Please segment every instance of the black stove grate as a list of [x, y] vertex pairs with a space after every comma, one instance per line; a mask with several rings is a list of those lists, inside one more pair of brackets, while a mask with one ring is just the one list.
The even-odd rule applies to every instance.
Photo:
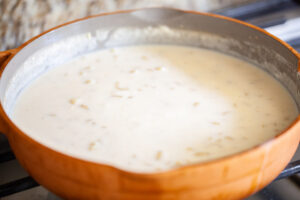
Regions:
[[[296, 7], [297, 7], [300, 2], [300, 0], [260, 0], [252, 3], [243, 5], [244, 6], [231, 7], [218, 10], [214, 11], [214, 13], [223, 15], [241, 20], [247, 21], [248, 20], [252, 18], [256, 18], [277, 12], [282, 12], [288, 10], [290, 10]], [[278, 23], [282, 23], [284, 21], [278, 21]], [[271, 24], [268, 26], [274, 25], [276, 24]], [[261, 26], [264, 27], [266, 26]]]
[[0, 154], [0, 164], [4, 162], [5, 162], [15, 159], [15, 157], [12, 151], [10, 151]]
[[35, 187], [40, 185], [32, 178], [28, 176], [29, 177], [22, 178], [2, 185], [0, 185], [0, 198], [6, 196], [16, 193]]
[[[298, 173], [300, 173], [300, 160], [299, 160], [292, 162], [287, 165], [287, 166], [280, 174], [275, 180], [275, 181], [278, 180], [292, 176]], [[299, 185], [300, 187], [300, 184]]]

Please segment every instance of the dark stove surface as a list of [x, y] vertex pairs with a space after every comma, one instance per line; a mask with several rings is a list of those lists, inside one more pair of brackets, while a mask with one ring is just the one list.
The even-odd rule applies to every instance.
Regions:
[[[289, 43], [300, 52], [300, 6], [299, 1], [285, 0], [259, 0], [254, 3], [248, 4], [240, 7], [230, 8], [215, 11], [215, 13], [221, 14], [240, 19], [259, 26], [276, 35]], [[18, 161], [14, 159], [14, 156], [10, 149], [6, 139], [1, 133], [0, 135], [0, 200], [22, 200], [26, 199], [35, 200], [56, 200], [61, 199], [42, 187], [38, 185], [34, 180], [30, 178], [24, 169], [19, 165]], [[247, 200], [300, 200], [300, 174], [295, 174], [295, 175], [275, 181], [270, 184], [259, 192], [246, 199]], [[300, 161], [300, 148], [299, 147], [292, 161]], [[3, 195], [7, 188], [14, 190], [14, 194], [10, 195]], [[299, 173], [300, 164], [298, 164], [297, 169]], [[11, 183], [11, 185], [7, 185], [7, 183]]]

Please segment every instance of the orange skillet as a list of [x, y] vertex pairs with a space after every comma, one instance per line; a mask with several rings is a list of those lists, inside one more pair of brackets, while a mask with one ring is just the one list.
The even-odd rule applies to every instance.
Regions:
[[[96, 49], [112, 46], [148, 43], [157, 43], [189, 45], [213, 49], [245, 59], [257, 65], [281, 82], [291, 94], [299, 107], [300, 103], [300, 82], [298, 72], [300, 56], [289, 45], [259, 28], [254, 26], [231, 18], [210, 14], [161, 8], [146, 9], [118, 12], [88, 17], [58, 26], [30, 40], [18, 48], [0, 53], [1, 76], [0, 81], [0, 131], [6, 135], [13, 151], [21, 164], [36, 181], [54, 193], [66, 199], [153, 200], [170, 200], [174, 199], [187, 200], [197, 199], [201, 200], [212, 199], [218, 200], [239, 199], [244, 198], [256, 192], [271, 182], [284, 168], [289, 162], [297, 148], [300, 137], [300, 126], [299, 117], [285, 130], [270, 140], [251, 149], [219, 159], [178, 168], [164, 172], [147, 174], [124, 171], [115, 167], [76, 158], [54, 150], [39, 143], [17, 127], [9, 116], [12, 104], [21, 90], [29, 75], [39, 68], [33, 68], [31, 73], [25, 72], [15, 76], [25, 62], [29, 59], [35, 59], [50, 65], [63, 56], [76, 55], [75, 50], [82, 54]], [[108, 32], [106, 40], [98, 40], [96, 47], [91, 44], [85, 52], [78, 44], [77, 48], [59, 48], [55, 51], [51, 51], [42, 58], [33, 57], [40, 51], [79, 35], [86, 34], [94, 39], [99, 31]], [[124, 39], [114, 33], [123, 28], [149, 30], [161, 27], [167, 27], [172, 30], [172, 34], [167, 31], [158, 37], [154, 34], [134, 40], [130, 34], [123, 35]], [[194, 34], [190, 42], [188, 35], [178, 39], [177, 31]], [[85, 40], [86, 43], [93, 42], [93, 40]], [[10, 86], [13, 81], [15, 83], [14, 87]]]

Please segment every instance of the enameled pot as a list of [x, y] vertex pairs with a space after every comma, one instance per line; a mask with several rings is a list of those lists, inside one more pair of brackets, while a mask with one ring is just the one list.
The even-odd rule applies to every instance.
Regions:
[[299, 77], [300, 57], [298, 53], [287, 44], [258, 27], [233, 19], [217, 15], [163, 8], [146, 9], [118, 12], [93, 16], [67, 23], [50, 30], [32, 39], [18, 48], [0, 53], [1, 76], [0, 83], [0, 131], [6, 135], [13, 151], [21, 164], [36, 181], [54, 193], [66, 199], [82, 199], [163, 200], [180, 199], [184, 200], [199, 199], [203, 200], [210, 199], [223, 200], [244, 198], [256, 192], [271, 182], [284, 168], [289, 162], [297, 148], [300, 138], [300, 126], [299, 117], [285, 130], [270, 140], [251, 149], [223, 158], [170, 170], [165, 172], [146, 174], [129, 172], [110, 166], [79, 159], [51, 149], [39, 143], [18, 128], [10, 118], [13, 105], [22, 89], [36, 77], [52, 67], [82, 54], [103, 48], [115, 46], [150, 43], [187, 45], [212, 49], [245, 59], [255, 64], [270, 74], [283, 84], [293, 97], [300, 109], [300, 82]]

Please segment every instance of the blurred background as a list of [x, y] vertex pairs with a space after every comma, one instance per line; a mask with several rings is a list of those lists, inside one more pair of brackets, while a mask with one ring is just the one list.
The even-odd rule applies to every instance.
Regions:
[[[88, 16], [106, 12], [111, 12], [119, 10], [133, 9], [149, 7], [167, 7], [206, 12], [211, 12], [229, 16], [246, 21], [262, 27], [263, 28], [287, 23], [289, 27], [287, 25], [270, 29], [271, 32], [279, 36], [290, 37], [291, 33], [294, 37], [287, 40], [293, 40], [300, 35], [300, 11], [299, 4], [300, 0], [0, 0], [0, 51], [6, 50], [18, 47], [26, 41], [48, 29], [72, 20]], [[297, 18], [297, 22], [294, 21], [292, 26], [289, 20]], [[288, 36], [285, 35], [288, 31]]]
[[[29, 39], [51, 28], [69, 21], [80, 18], [101, 13], [121, 10], [151, 7], [168, 7], [206, 12], [210, 12], [232, 17], [251, 23], [265, 29], [280, 38], [284, 40], [300, 52], [300, 0], [0, 0], [0, 51], [11, 49], [19, 46]], [[5, 137], [0, 134], [0, 200], [59, 200], [59, 198], [35, 182], [18, 163], [13, 154]], [[263, 190], [246, 199], [248, 200], [300, 200], [300, 175], [285, 174], [281, 180], [275, 181]], [[299, 148], [293, 159], [295, 169], [299, 171], [300, 167], [300, 150]]]
[[0, 0], [0, 11], [1, 15], [0, 22], [0, 50], [5, 50], [15, 48], [34, 36], [48, 29], [69, 21], [91, 15], [119, 10], [149, 7], [162, 7], [160, 6], [200, 11], [211, 12], [223, 8], [229, 8], [256, 1], [258, 0]]
[[[229, 16], [246, 21], [265, 28], [276, 25], [283, 24], [289, 20], [300, 17], [300, 11], [299, 4], [300, 0], [0, 0], [0, 51], [6, 50], [18, 47], [26, 41], [48, 29], [72, 20], [88, 16], [106, 12], [111, 12], [119, 10], [133, 9], [149, 7], [168, 7], [205, 12], [211, 12]], [[287, 32], [294, 35], [300, 35], [300, 21], [298, 18], [297, 24], [298, 28], [294, 26], [275, 28], [274, 35], [278, 33], [280, 37]], [[273, 33], [274, 29], [269, 30]]]

